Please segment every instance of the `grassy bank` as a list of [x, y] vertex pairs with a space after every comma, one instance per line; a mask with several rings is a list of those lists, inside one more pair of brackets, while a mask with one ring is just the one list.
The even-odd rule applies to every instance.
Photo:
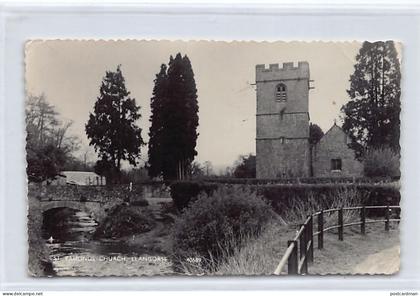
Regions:
[[[333, 232], [327, 232], [324, 237], [324, 250], [317, 250], [317, 241], [315, 237], [314, 262], [309, 267], [309, 274], [327, 275], [328, 274], [346, 274], [367, 273], [370, 271], [363, 264], [370, 256], [399, 245], [399, 232], [398, 225], [393, 225], [389, 233], [385, 231], [382, 223], [369, 225], [367, 232], [364, 236], [360, 234], [360, 229], [356, 227], [345, 228], [344, 235], [344, 241], [339, 241], [337, 233]], [[266, 229], [259, 237], [248, 240], [243, 248], [237, 248], [234, 253], [226, 257], [226, 261], [222, 264], [217, 266], [214, 262], [206, 262], [208, 267], [204, 270], [201, 265], [188, 263], [183, 265], [184, 273], [195, 275], [199, 274], [218, 275], [272, 275], [279, 262], [287, 248], [287, 241], [293, 238], [296, 234], [297, 226], [291, 226], [272, 223]], [[384, 265], [388, 260], [395, 264], [395, 258], [386, 258], [381, 261]], [[287, 265], [281, 273], [287, 275]], [[386, 270], [380, 270], [377, 272], [386, 273]]]

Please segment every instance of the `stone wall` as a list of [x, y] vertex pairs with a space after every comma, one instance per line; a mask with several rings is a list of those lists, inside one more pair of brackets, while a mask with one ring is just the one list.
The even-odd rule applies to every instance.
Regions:
[[108, 202], [116, 199], [133, 201], [148, 198], [155, 198], [170, 197], [170, 188], [163, 183], [159, 182], [154, 183], [138, 184], [132, 186], [132, 190], [130, 191], [129, 185], [101, 186], [87, 186], [65, 185], [54, 185], [44, 186], [31, 184], [28, 190], [37, 190], [40, 200], [72, 200], [74, 201], [83, 199], [87, 201], [95, 201]]
[[[362, 163], [356, 160], [355, 157], [354, 151], [347, 146], [350, 140], [341, 128], [334, 124], [334, 126], [322, 137], [320, 141], [315, 147], [313, 151], [313, 167], [314, 177], [360, 177], [363, 173], [363, 167]], [[341, 171], [331, 171], [331, 159], [341, 159], [342, 165]]]

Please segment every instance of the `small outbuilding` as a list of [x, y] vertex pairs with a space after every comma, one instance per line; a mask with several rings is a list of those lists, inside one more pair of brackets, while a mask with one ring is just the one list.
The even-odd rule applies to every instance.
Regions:
[[335, 123], [330, 129], [329, 129], [312, 150], [312, 168], [314, 177], [359, 177], [363, 175], [363, 164], [355, 158], [355, 152], [349, 146], [351, 140], [347, 134]]
[[97, 174], [93, 172], [79, 171], [62, 171], [58, 177], [53, 181], [52, 180], [51, 185], [72, 185], [91, 186], [95, 186], [106, 185], [106, 178]]

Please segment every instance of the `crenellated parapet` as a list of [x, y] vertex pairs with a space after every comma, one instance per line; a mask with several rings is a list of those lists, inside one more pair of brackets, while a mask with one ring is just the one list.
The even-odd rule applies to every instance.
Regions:
[[310, 75], [308, 62], [304, 61], [299, 61], [297, 66], [292, 62], [283, 63], [281, 68], [279, 64], [269, 64], [268, 67], [264, 64], [260, 64], [256, 65], [256, 82], [263, 82], [275, 80], [301, 79], [309, 79]]

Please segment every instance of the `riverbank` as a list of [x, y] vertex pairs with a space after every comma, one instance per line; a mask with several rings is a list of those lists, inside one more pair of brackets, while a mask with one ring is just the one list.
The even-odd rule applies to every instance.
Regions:
[[[76, 211], [68, 222], [65, 214], [62, 218], [57, 211], [56, 217], [49, 215], [57, 222], [51, 221], [57, 227], [70, 227], [76, 233], [67, 237], [65, 233], [70, 229], [63, 229], [64, 238], [57, 234], [43, 233], [47, 230], [42, 227], [44, 222], [40, 198], [40, 187], [33, 187], [29, 185], [28, 192], [28, 271], [31, 276], [41, 277], [46, 276], [132, 276], [173, 274], [172, 263], [170, 259], [170, 231], [173, 218], [166, 214], [172, 207], [172, 198], [160, 198], [136, 199], [132, 204], [122, 201], [107, 211], [107, 218], [101, 221], [102, 230], [106, 229], [104, 235], [98, 235], [94, 240], [90, 223], [86, 228], [86, 221], [78, 220], [82, 218], [86, 220], [92, 219], [90, 213], [81, 214]], [[51, 236], [55, 239], [53, 243], [47, 243], [45, 238]]]
[[137, 249], [147, 251], [152, 254], [158, 254], [168, 256], [171, 254], [171, 227], [174, 221], [174, 216], [171, 211], [172, 203], [172, 199], [168, 198], [147, 198], [148, 205], [145, 209], [152, 215], [154, 223], [154, 228], [147, 232], [139, 234], [135, 234], [124, 237], [125, 242], [130, 246]]

